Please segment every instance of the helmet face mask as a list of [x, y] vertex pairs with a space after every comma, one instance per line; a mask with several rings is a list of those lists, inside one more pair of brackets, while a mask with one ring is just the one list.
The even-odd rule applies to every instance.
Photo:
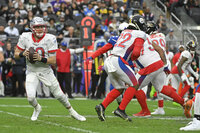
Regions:
[[147, 34], [151, 34], [158, 30], [158, 28], [155, 22], [153, 21], [148, 21], [147, 24], [147, 28], [146, 32]]
[[129, 23], [129, 26], [131, 26], [135, 28], [136, 30], [140, 30], [145, 32], [147, 27], [146, 26], [146, 22], [143, 16], [136, 14], [138, 15], [134, 15], [131, 19], [130, 17]]
[[195, 53], [196, 45], [196, 44], [193, 40], [189, 40], [191, 41], [187, 42], [186, 47], [189, 52], [193, 54]]
[[46, 32], [46, 28], [47, 30], [46, 25], [46, 24], [44, 20], [42, 18], [38, 17], [34, 17], [30, 24], [30, 27], [32, 32], [35, 36], [39, 38], [43, 37], [43, 36]]

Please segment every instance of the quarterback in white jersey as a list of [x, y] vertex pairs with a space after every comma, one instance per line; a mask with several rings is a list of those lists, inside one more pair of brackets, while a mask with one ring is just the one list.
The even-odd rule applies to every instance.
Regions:
[[[37, 102], [36, 97], [36, 91], [39, 83], [41, 82], [50, 89], [51, 92], [54, 96], [57, 99], [68, 109], [71, 116], [76, 119], [81, 121], [85, 121], [86, 120], [84, 116], [79, 115], [72, 107], [69, 102], [67, 97], [62, 91], [50, 65], [55, 65], [56, 63], [56, 57], [57, 43], [56, 38], [54, 35], [48, 34], [46, 32], [46, 24], [42, 18], [38, 17], [34, 17], [30, 25], [32, 32], [24, 33], [21, 35], [17, 44], [17, 47], [15, 51], [15, 58], [19, 58], [25, 56], [26, 58], [27, 65], [26, 76], [26, 88], [27, 98], [30, 104], [34, 107], [34, 111], [32, 115], [31, 120], [33, 121], [37, 120], [38, 116], [42, 109], [39, 103]], [[29, 52], [29, 47], [33, 47], [35, 51], [33, 55], [33, 61], [36, 63], [30, 63]]]
[[101, 104], [96, 106], [95, 108], [99, 118], [101, 121], [105, 121], [105, 119], [104, 112], [108, 105], [114, 100], [125, 90], [122, 101], [121, 102], [119, 106], [114, 112], [115, 115], [118, 116], [127, 121], [131, 121], [131, 119], [125, 112], [126, 107], [133, 97], [136, 91], [135, 88], [137, 88], [138, 84], [138, 82], [135, 76], [135, 73], [129, 65], [127, 61], [131, 59], [132, 60], [134, 60], [138, 58], [140, 54], [140, 52], [146, 39], [146, 32], [142, 32], [146, 30], [146, 24], [144, 18], [140, 15], [134, 15], [130, 20], [129, 25], [120, 35], [120, 36], [114, 46], [110, 56], [106, 59], [104, 64], [104, 68], [107, 73], [110, 80], [115, 89], [111, 90], [108, 94], [107, 96]]

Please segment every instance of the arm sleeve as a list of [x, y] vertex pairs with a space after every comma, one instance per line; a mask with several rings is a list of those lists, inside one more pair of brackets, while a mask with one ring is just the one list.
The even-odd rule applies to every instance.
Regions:
[[113, 45], [109, 43], [108, 43], [101, 48], [94, 52], [91, 56], [93, 59], [104, 53], [113, 48]]
[[192, 69], [190, 65], [188, 65], [187, 69], [191, 74], [195, 75], [195, 73], [193, 69]]
[[76, 49], [69, 49], [70, 53], [73, 54], [80, 53], [84, 51], [84, 48], [78, 48]]
[[57, 41], [55, 36], [52, 36], [52, 39], [50, 39], [51, 41], [49, 43], [48, 53], [55, 53], [56, 52], [58, 48]]
[[23, 34], [20, 36], [17, 44], [17, 48], [23, 51], [25, 50], [24, 41], [25, 38], [22, 36]]
[[140, 55], [140, 53], [143, 47], [144, 41], [144, 39], [140, 38], [136, 38], [133, 44], [131, 45], [135, 45], [133, 49], [133, 51], [131, 57], [132, 62], [133, 61], [137, 59]]

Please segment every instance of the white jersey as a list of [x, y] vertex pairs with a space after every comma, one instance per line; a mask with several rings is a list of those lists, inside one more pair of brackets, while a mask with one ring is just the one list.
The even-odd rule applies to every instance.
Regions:
[[135, 45], [134, 42], [136, 38], [141, 38], [145, 40], [146, 40], [146, 33], [142, 32], [144, 31], [134, 30], [130, 30], [126, 29], [128, 30], [124, 30], [120, 35], [111, 53], [114, 55], [115, 55], [119, 56], [123, 58], [127, 61], [129, 60], [133, 51], [134, 45]]
[[[49, 34], [45, 34], [45, 36], [41, 39], [38, 41], [35, 40], [31, 32], [25, 32], [27, 33], [23, 33], [20, 37], [17, 46], [20, 50], [27, 50], [31, 47], [33, 47], [37, 53], [38, 52], [42, 57], [48, 58], [50, 55], [50, 53], [54, 53], [58, 49], [56, 37], [53, 35]], [[31, 64], [28, 60], [26, 61], [27, 65], [27, 71], [39, 72], [44, 71], [50, 69], [50, 65], [42, 63], [43, 62], [36, 62], [33, 64]]]
[[170, 60], [171, 61], [174, 55], [172, 52], [167, 52], [167, 56], [166, 56], [168, 60]]
[[178, 66], [178, 64], [180, 61], [182, 57], [188, 58], [186, 59], [188, 60], [184, 62], [181, 69], [185, 72], [185, 71], [190, 64], [191, 66], [192, 59], [193, 61], [193, 56], [189, 51], [185, 50], [181, 53], [181, 54], [179, 59], [177, 63], [176, 62], [176, 66]]
[[154, 49], [152, 45], [152, 43], [151, 39], [149, 35], [147, 35], [147, 39], [144, 44], [144, 46], [138, 59], [135, 61], [137, 65], [140, 69], [143, 68], [144, 68], [160, 60], [161, 60], [160, 56]]

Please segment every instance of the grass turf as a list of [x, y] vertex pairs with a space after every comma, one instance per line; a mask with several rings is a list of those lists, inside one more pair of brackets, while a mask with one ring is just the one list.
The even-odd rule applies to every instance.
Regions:
[[[164, 102], [165, 110], [166, 114], [162, 116], [162, 115], [153, 116], [149, 118], [140, 118], [132, 117], [133, 122], [124, 122], [120, 117], [115, 117], [112, 111], [116, 109], [118, 105], [115, 100], [106, 110], [106, 121], [102, 122], [98, 119], [94, 108], [98, 104], [103, 100], [89, 100], [91, 99], [83, 100], [77, 99], [69, 100], [75, 110], [80, 114], [85, 116], [87, 119], [87, 121], [83, 122], [78, 121], [70, 117], [68, 112], [57, 100], [53, 99], [38, 99], [38, 101], [42, 107], [42, 111], [37, 121], [31, 121], [30, 118], [34, 109], [30, 106], [25, 98], [0, 98], [0, 133], [76, 133], [80, 132], [83, 133], [87, 132], [92, 133], [146, 133], [176, 133], [180, 132], [179, 128], [186, 125], [191, 119], [187, 119], [184, 117], [182, 108], [175, 106], [169, 101]], [[140, 106], [136, 100], [130, 102], [130, 103], [127, 107], [126, 113], [130, 116], [134, 113], [138, 113], [140, 110]], [[157, 108], [157, 101], [147, 101], [150, 111]]]

